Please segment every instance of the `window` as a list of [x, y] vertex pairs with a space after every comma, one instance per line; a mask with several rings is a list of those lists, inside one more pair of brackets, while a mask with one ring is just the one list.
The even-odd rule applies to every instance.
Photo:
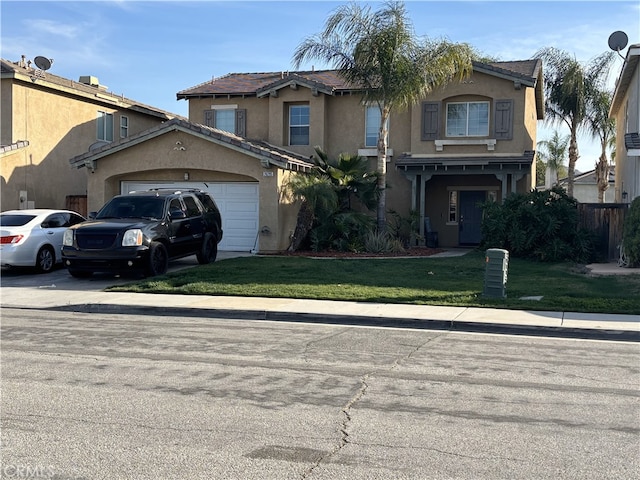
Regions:
[[457, 223], [457, 191], [449, 191], [449, 204], [448, 211], [449, 209], [448, 216], [448, 223]]
[[109, 113], [102, 111], [98, 111], [97, 116], [97, 139], [110, 142], [113, 141], [113, 115]]
[[183, 198], [187, 211], [187, 213], [186, 211], [188, 217], [192, 217], [201, 215], [201, 212], [194, 198], [190, 196], [189, 196], [184, 195]]
[[310, 110], [308, 105], [291, 105], [289, 108], [289, 145], [309, 145], [309, 124]]
[[246, 136], [246, 109], [238, 109], [236, 105], [212, 105], [211, 110], [204, 110], [204, 124], [211, 127], [243, 137]]
[[[377, 142], [378, 142], [381, 118], [381, 112], [379, 107], [377, 105], [373, 106], [367, 106], [365, 114], [365, 147], [377, 147]], [[389, 123], [387, 119], [387, 128], [388, 130]]]
[[214, 110], [215, 121], [215, 128], [231, 133], [235, 133], [235, 119], [236, 117], [234, 109], [220, 109], [218, 110]]
[[129, 120], [127, 116], [120, 116], [120, 138], [127, 138], [128, 136]]
[[489, 133], [489, 102], [457, 102], [447, 104], [446, 136], [450, 137], [473, 136], [487, 136]]

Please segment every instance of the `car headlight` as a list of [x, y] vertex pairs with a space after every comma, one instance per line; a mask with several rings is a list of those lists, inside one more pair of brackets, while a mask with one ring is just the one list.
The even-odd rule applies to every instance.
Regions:
[[130, 229], [132, 230], [127, 230], [124, 234], [122, 242], [122, 246], [141, 246], [143, 243], [143, 235], [142, 230], [138, 229]]
[[63, 246], [73, 246], [74, 242], [74, 230], [68, 229], [64, 231], [63, 238]]

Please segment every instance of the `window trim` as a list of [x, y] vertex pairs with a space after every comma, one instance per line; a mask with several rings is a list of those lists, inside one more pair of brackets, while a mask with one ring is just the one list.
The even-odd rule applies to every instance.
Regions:
[[128, 138], [129, 126], [129, 117], [124, 115], [120, 115], [120, 138]]
[[[288, 110], [288, 146], [310, 146], [310, 105], [307, 103], [299, 103], [297, 104], [290, 104]], [[306, 107], [308, 114], [308, 118], [309, 120], [307, 124], [300, 123], [294, 125], [292, 122], [292, 109], [301, 107]], [[307, 143], [291, 143], [292, 131], [293, 127], [298, 128], [306, 128], [307, 130], [306, 137], [307, 135]]]
[[[372, 148], [377, 148], [378, 138], [379, 140], [380, 123], [379, 123], [382, 116], [382, 112], [377, 104], [369, 104], [365, 106], [365, 116], [364, 147], [365, 149]], [[369, 109], [377, 109], [379, 113], [378, 117], [377, 115], [378, 123], [376, 124], [375, 135], [376, 140], [374, 144], [367, 143], [368, 138], [369, 116]], [[387, 146], [389, 141], [389, 130], [390, 118], [387, 118], [386, 126], [387, 128]]]
[[96, 134], [97, 140], [111, 142], [113, 142], [114, 118], [114, 114], [103, 110], [98, 110], [97, 113], [96, 130]]
[[[445, 106], [445, 138], [462, 138], [487, 137], [490, 133], [491, 110], [490, 112], [491, 102], [486, 100], [478, 100], [474, 101], [459, 101], [447, 102]], [[469, 104], [482, 104], [486, 105], [487, 114], [486, 119], [486, 133], [469, 135], [469, 128], [470, 124], [469, 117]], [[455, 135], [450, 133], [449, 126], [449, 107], [453, 105], [462, 105], [462, 104], [466, 105], [465, 134], [463, 135]]]

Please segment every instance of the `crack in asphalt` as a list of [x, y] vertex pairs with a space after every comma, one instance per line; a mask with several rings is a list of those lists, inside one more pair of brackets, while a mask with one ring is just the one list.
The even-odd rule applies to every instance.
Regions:
[[409, 359], [416, 353], [425, 346], [438, 340], [447, 335], [448, 334], [438, 335], [416, 346], [408, 353], [398, 358], [388, 367], [384, 369], [377, 369], [372, 372], [366, 374], [360, 378], [360, 387], [357, 391], [342, 408], [341, 413], [344, 416], [339, 428], [340, 438], [337, 445], [328, 453], [318, 458], [301, 476], [303, 480], [309, 478], [317, 467], [326, 460], [334, 456], [343, 448], [350, 443], [348, 429], [352, 419], [351, 414], [352, 409], [366, 394], [369, 387], [368, 381], [370, 377], [380, 370], [385, 370], [390, 371], [395, 369], [401, 364]]

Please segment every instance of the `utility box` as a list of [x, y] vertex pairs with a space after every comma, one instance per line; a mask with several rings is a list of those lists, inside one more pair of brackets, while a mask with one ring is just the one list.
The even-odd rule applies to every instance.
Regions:
[[506, 287], [508, 267], [508, 258], [509, 254], [507, 250], [501, 249], [487, 249], [485, 259], [486, 265], [484, 287], [483, 296], [497, 298], [506, 298]]

